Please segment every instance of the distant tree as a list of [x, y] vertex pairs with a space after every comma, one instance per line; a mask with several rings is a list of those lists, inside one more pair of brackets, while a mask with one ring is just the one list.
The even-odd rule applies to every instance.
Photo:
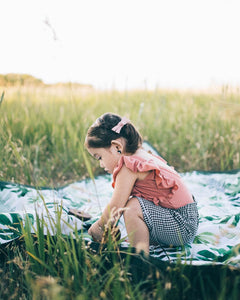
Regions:
[[27, 74], [21, 74], [10, 73], [6, 74], [0, 74], [0, 86], [4, 86], [6, 87], [10, 86], [14, 86], [35, 85], [40, 85], [44, 84], [43, 81], [31, 75]]

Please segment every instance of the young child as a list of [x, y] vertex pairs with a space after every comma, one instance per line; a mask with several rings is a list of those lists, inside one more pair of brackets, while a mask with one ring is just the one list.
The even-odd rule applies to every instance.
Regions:
[[148, 253], [150, 244], [167, 246], [171, 245], [175, 246], [187, 244], [192, 242], [196, 234], [198, 226], [198, 216], [197, 205], [193, 197], [184, 184], [179, 175], [173, 168], [168, 166], [165, 160], [160, 157], [149, 153], [142, 148], [142, 138], [132, 123], [127, 119], [111, 113], [106, 113], [97, 119], [95, 123], [89, 128], [86, 136], [85, 145], [89, 153], [100, 162], [100, 166], [109, 173], [113, 174], [113, 185], [114, 189], [112, 197], [109, 203], [103, 212], [99, 220], [92, 225], [89, 229], [89, 233], [95, 241], [101, 241], [105, 226], [111, 217], [111, 212], [114, 210], [120, 212], [118, 217], [123, 213], [126, 228], [131, 246], [135, 247], [138, 252], [143, 250]]

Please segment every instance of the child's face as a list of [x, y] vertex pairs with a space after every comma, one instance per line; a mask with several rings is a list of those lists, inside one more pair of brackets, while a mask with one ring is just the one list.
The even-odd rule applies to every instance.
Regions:
[[116, 167], [120, 157], [120, 155], [117, 151], [116, 147], [112, 145], [110, 148], [89, 148], [87, 149], [90, 154], [100, 162], [100, 166], [102, 169], [103, 167], [105, 171], [111, 174], [112, 174], [115, 167]]

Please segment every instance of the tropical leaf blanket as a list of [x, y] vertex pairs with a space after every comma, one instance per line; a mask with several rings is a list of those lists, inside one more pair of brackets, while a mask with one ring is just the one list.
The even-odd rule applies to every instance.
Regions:
[[[32, 224], [32, 232], [36, 231], [36, 219], [41, 217], [45, 225], [44, 229], [46, 233], [55, 234], [56, 226], [56, 219], [60, 217], [61, 231], [63, 235], [68, 235], [76, 231], [83, 236], [84, 239], [91, 241], [91, 237], [87, 233], [87, 227], [97, 219], [110, 198], [112, 193], [111, 181], [112, 181], [111, 175], [103, 175], [95, 178], [94, 180], [88, 179], [73, 183], [59, 189], [45, 188], [39, 189], [27, 186], [5, 182], [0, 182], [0, 245], [18, 238], [22, 235], [22, 231], [27, 218]], [[165, 261], [169, 261], [173, 262], [179, 259], [187, 263], [196, 264], [205, 264], [209, 263], [220, 264], [227, 264], [240, 267], [240, 170], [227, 173], [219, 173], [195, 172], [180, 174], [190, 190], [194, 195], [198, 203], [200, 223], [198, 232], [193, 244], [181, 247], [167, 248], [150, 246], [150, 255]], [[82, 221], [73, 215], [69, 214], [69, 208], [77, 209], [89, 213], [93, 218], [88, 221]], [[122, 240], [121, 247], [128, 247], [128, 240], [122, 216], [119, 222]], [[149, 144], [145, 144], [145, 147], [154, 152], [154, 150]]]

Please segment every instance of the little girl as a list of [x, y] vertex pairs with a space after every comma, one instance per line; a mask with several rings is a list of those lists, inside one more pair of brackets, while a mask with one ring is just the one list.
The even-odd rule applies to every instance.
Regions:
[[89, 233], [95, 241], [101, 241], [105, 226], [111, 218], [111, 211], [116, 210], [123, 214], [126, 228], [131, 246], [135, 247], [138, 252], [142, 250], [149, 253], [149, 244], [171, 246], [169, 245], [177, 246], [186, 244], [192, 242], [196, 234], [198, 226], [198, 216], [197, 205], [193, 197], [186, 187], [178, 173], [173, 168], [168, 166], [165, 160], [158, 156], [153, 155], [149, 153], [142, 148], [142, 138], [132, 123], [127, 119], [111, 113], [106, 113], [96, 120], [96, 121], [88, 130], [85, 142], [85, 145], [89, 153], [100, 162], [100, 166], [109, 173], [113, 174], [113, 185], [114, 190], [111, 200], [103, 212], [99, 220], [92, 225], [89, 229]]

